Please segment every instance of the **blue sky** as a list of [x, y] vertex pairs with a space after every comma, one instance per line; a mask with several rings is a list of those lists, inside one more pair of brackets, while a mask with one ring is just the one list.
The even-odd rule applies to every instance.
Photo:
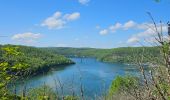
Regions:
[[[170, 11], [170, 0], [163, 0], [159, 3], [154, 2], [154, 0], [0, 0], [0, 37], [0, 44], [16, 44], [32, 46], [45, 47], [82, 47], [105, 48], [112, 48], [126, 46], [139, 46], [138, 42], [143, 43], [146, 37], [150, 41], [152, 41], [153, 32], [145, 26], [149, 25], [152, 26], [151, 20], [145, 12], [151, 12], [157, 22], [161, 20], [165, 23], [170, 20], [170, 13], [167, 11]], [[166, 27], [164, 24], [163, 28], [166, 33]]]

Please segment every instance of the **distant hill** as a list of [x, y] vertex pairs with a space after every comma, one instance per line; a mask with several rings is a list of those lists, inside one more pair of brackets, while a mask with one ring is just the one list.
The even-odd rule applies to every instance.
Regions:
[[51, 47], [49, 48], [40, 48], [43, 50], [48, 51], [59, 54], [66, 56], [79, 57], [94, 57], [101, 61], [106, 62], [110, 62], [115, 63], [113, 62], [124, 63], [132, 63], [136, 62], [138, 58], [144, 57], [143, 62], [155, 61], [156, 60], [159, 58], [160, 58], [160, 52], [159, 47], [126, 47], [110, 49], [105, 49], [87, 48], [79, 48], [61, 47]]

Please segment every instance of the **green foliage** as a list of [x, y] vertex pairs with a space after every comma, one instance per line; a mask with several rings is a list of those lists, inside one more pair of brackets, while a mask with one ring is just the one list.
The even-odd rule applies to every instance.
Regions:
[[64, 100], [79, 100], [79, 98], [74, 96], [66, 96], [65, 95]]
[[[32, 74], [36, 74], [42, 72], [42, 71], [46, 71], [46, 72], [52, 67], [50, 66], [55, 66], [65, 64], [72, 64], [73, 62], [69, 59], [68, 59], [63, 56], [52, 53], [51, 52], [43, 51], [37, 48], [23, 46], [5, 45], [4, 46], [0, 46], [0, 100], [12, 100], [13, 97], [17, 98], [16, 100], [19, 98], [19, 97], [9, 93], [7, 86], [10, 82], [15, 81], [19, 78], [27, 76]], [[45, 96], [46, 95], [41, 95], [38, 100], [46, 100], [51, 97], [49, 97]], [[52, 94], [49, 96], [54, 95], [52, 92], [53, 91], [48, 90], [48, 88], [49, 87], [45, 87], [48, 91], [47, 92]], [[29, 98], [25, 97], [21, 97], [20, 99], [22, 100], [26, 100]], [[41, 90], [40, 88], [39, 90]]]
[[17, 57], [18, 56], [22, 54], [18, 51], [18, 47], [4, 47], [0, 49], [3, 51], [0, 51], [4, 53], [0, 56], [7, 59], [1, 60], [0, 65], [0, 99], [5, 100], [10, 100], [11, 96], [8, 92], [7, 86], [9, 82], [11, 82], [13, 80], [17, 79], [16, 74], [17, 73], [22, 72], [20, 71], [26, 70], [28, 66], [26, 66], [28, 65], [22, 62], [20, 62], [16, 59], [17, 60], [13, 61], [14, 63], [9, 62], [9, 60], [8, 59]]
[[114, 95], [115, 93], [119, 93], [123, 91], [128, 91], [135, 88], [139, 85], [137, 78], [129, 76], [121, 77], [122, 76], [118, 76], [114, 79], [116, 80], [113, 80], [113, 81], [110, 88], [109, 93], [109, 95]]
[[28, 91], [28, 95], [26, 96], [30, 99], [28, 100], [56, 100], [57, 96], [57, 94], [52, 90], [53, 89], [48, 86], [44, 85], [45, 86], [41, 86], [38, 88], [34, 88]]
[[[64, 48], [61, 47], [57, 48], [40, 48], [45, 51], [49, 51], [60, 54], [67, 56], [78, 57], [94, 57], [101, 61], [106, 62], [117, 63], [132, 63], [136, 62], [137, 59], [141, 59], [141, 55], [142, 56], [145, 58], [143, 62], [148, 62], [152, 60], [155, 60], [160, 59], [160, 52], [159, 47], [126, 47], [111, 49], [104, 49], [86, 48]], [[144, 52], [142, 51], [145, 50]]]
[[[8, 83], [12, 81], [17, 79], [22, 76], [38, 73], [40, 73], [43, 71], [48, 71], [51, 67], [52, 66], [56, 66], [66, 64], [72, 64], [73, 62], [69, 59], [65, 58], [63, 55], [68, 56], [81, 57], [94, 57], [98, 59], [99, 60], [106, 62], [132, 63], [134, 62], [138, 59], [140, 60], [142, 55], [145, 59], [142, 61], [145, 62], [151, 61], [151, 57], [154, 60], [158, 58], [161, 59], [159, 47], [137, 47], [133, 48], [129, 47], [125, 48], [108, 49], [104, 49], [82, 48], [38, 48], [22, 46], [6, 45], [4, 46], [0, 46], [1, 47], [0, 54], [0, 100], [10, 100], [14, 98], [18, 99], [19, 100], [54, 100], [57, 98], [62, 98], [53, 91], [50, 87], [46, 86], [42, 86], [39, 88], [31, 89], [26, 97], [21, 97], [11, 94], [9, 94], [7, 87], [6, 87]], [[116, 77], [114, 81], [113, 81], [109, 91], [109, 96], [111, 96], [117, 93], [122, 93], [120, 92], [125, 91], [128, 93], [133, 92], [135, 91], [130, 91], [137, 87], [138, 89], [139, 84], [139, 80], [137, 78], [129, 76], [124, 76], [126, 77], [117, 76], [119, 77]], [[162, 92], [166, 92], [170, 91], [169, 85], [160, 82], [159, 87], [164, 91]], [[64, 96], [64, 100], [76, 100], [80, 99], [78, 97], [70, 96]], [[159, 93], [158, 89], [153, 89], [153, 94], [158, 95]], [[165, 44], [163, 47], [166, 53], [169, 49], [168, 46]], [[63, 54], [59, 55], [57, 54]]]
[[160, 51], [158, 47], [129, 47], [125, 48], [120, 48], [112, 49], [110, 54], [106, 55], [101, 58], [102, 61], [107, 62], [112, 62], [127, 63], [135, 63], [138, 61], [136, 60], [141, 60], [141, 57], [144, 57], [143, 62], [144, 63], [157, 60], [158, 58], [161, 59], [159, 58], [160, 54], [159, 56], [160, 52], [159, 54]]
[[[6, 56], [2, 56], [0, 57], [1, 61], [7, 62], [12, 65], [13, 65], [12, 69], [23, 69], [22, 66], [27, 66], [28, 68], [28, 69], [27, 73], [24, 71], [20, 71], [23, 72], [18, 75], [24, 74], [33, 74], [31, 75], [42, 73], [43, 71], [47, 72], [52, 66], [55, 67], [60, 66], [58, 65], [71, 64], [75, 63], [73, 62], [69, 59], [61, 55], [55, 54], [51, 52], [47, 51], [40, 50], [39, 48], [30, 47], [24, 46], [6, 45], [0, 47], [4, 48], [6, 48], [1, 51], [0, 50], [0, 55], [4, 54], [4, 52], [3, 50], [7, 51]], [[21, 52], [17, 52], [15, 51], [16, 49]], [[10, 49], [13, 48], [15, 49]], [[9, 55], [10, 57], [7, 56]], [[15, 56], [10, 56], [13, 55]], [[20, 63], [17, 63], [18, 62]]]
[[[56, 94], [57, 93], [53, 91], [53, 89], [46, 85], [42, 86], [38, 87], [40, 88], [34, 88], [28, 91], [27, 99], [28, 97], [29, 99], [30, 100], [58, 100], [59, 99], [60, 100], [62, 97]], [[73, 96], [67, 95], [69, 96], [64, 96], [64, 100], [79, 100], [79, 98], [75, 96]]]

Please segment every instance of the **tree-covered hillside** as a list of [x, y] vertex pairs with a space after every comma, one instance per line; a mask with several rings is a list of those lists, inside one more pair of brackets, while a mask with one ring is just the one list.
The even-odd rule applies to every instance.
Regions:
[[[23, 62], [27, 64], [30, 72], [32, 74], [36, 74], [41, 73], [45, 71], [46, 72], [52, 67], [57, 67], [59, 65], [72, 64], [73, 62], [69, 59], [61, 55], [55, 53], [54, 55], [54, 53], [41, 50], [39, 48], [23, 46], [9, 45], [1, 45], [0, 48], [1, 48], [0, 51], [0, 59], [1, 59], [0, 61], [3, 62], [5, 61], [10, 63], [11, 64], [12, 64], [17, 61]], [[6, 56], [3, 56], [4, 53], [3, 48], [5, 48], [6, 47], [10, 47], [18, 49], [16, 50], [22, 53], [21, 54], [15, 57], [12, 57], [10, 58]]]
[[102, 61], [107, 62], [113, 62], [128, 63], [135, 63], [133, 62], [137, 63], [138, 60], [142, 58], [141, 57], [145, 58], [143, 60], [143, 62], [147, 63], [145, 62], [155, 61], [161, 58], [159, 58], [160, 56], [160, 51], [158, 47], [128, 47], [126, 48], [119, 48], [111, 49], [109, 54], [102, 56], [104, 57], [98, 58]]
[[[160, 55], [159, 56], [160, 52], [159, 47], [126, 47], [110, 49], [104, 49], [88, 48], [77, 48], [61, 47], [52, 47], [50, 48], [40, 48], [43, 50], [52, 52], [60, 54], [65, 56], [82, 57], [94, 57], [101, 61], [107, 62], [111, 62], [128, 63], [132, 63], [136, 61], [138, 57], [144, 56], [142, 57], [146, 58], [144, 60], [144, 62], [148, 62], [148, 61], [157, 59]], [[152, 58], [151, 56], [152, 54]]]

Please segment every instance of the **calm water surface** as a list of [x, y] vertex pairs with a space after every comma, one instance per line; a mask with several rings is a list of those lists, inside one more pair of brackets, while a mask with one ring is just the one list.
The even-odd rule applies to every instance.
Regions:
[[[56, 87], [57, 87], [60, 85], [58, 81], [60, 81], [62, 85], [63, 83], [64, 85], [64, 94], [67, 95], [73, 93], [70, 91], [74, 90], [75, 93], [80, 95], [80, 85], [82, 84], [84, 89], [85, 95], [89, 97], [93, 97], [95, 95], [101, 95], [106, 92], [108, 91], [109, 87], [110, 86], [113, 79], [118, 75], [132, 74], [136, 72], [136, 70], [128, 69], [131, 67], [123, 64], [118, 64], [104, 63], [92, 58], [82, 58], [84, 59], [76, 58], [70, 58], [77, 64], [66, 66], [62, 66], [59, 68], [54, 69], [46, 74], [37, 76], [29, 79], [25, 79], [25, 83], [27, 87], [27, 89], [38, 87], [44, 84], [48, 85], [56, 91]], [[23, 84], [20, 84], [17, 86], [18, 90], [20, 90], [23, 86]], [[57, 88], [57, 92], [58, 91], [61, 89]], [[20, 91], [18, 91], [19, 94]]]

